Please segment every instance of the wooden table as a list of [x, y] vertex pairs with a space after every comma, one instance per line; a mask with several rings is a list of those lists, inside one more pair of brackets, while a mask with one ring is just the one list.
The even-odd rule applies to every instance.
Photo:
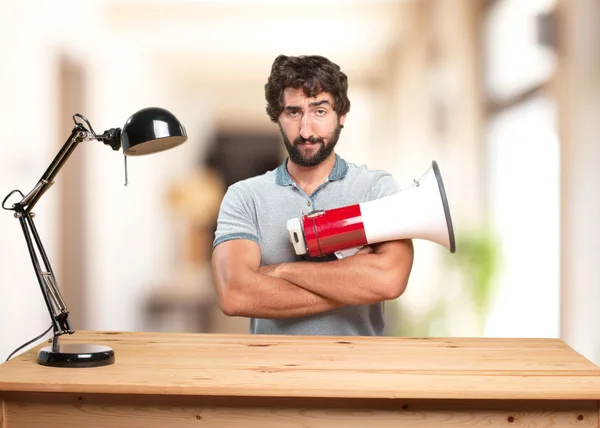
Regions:
[[36, 363], [37, 351], [42, 345], [0, 366], [0, 428], [35, 427], [167, 427], [260, 427], [431, 427], [599, 427], [600, 369], [557, 339], [426, 338], [261, 336], [243, 335], [147, 333], [98, 333], [82, 331], [62, 339], [63, 343], [98, 343], [114, 347], [117, 361], [112, 366], [73, 369], [45, 367]]

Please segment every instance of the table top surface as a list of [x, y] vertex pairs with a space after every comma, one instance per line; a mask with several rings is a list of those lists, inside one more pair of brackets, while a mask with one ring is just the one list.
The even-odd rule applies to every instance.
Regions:
[[74, 335], [61, 337], [61, 343], [91, 343], [109, 346], [115, 350], [115, 364], [93, 368], [55, 368], [37, 364], [37, 353], [44, 343], [0, 365], [0, 391], [60, 392], [128, 394], [287, 397], [458, 399], [585, 399], [600, 400], [600, 368], [589, 361], [558, 339], [432, 338], [239, 335], [233, 334], [197, 334], [77, 331]]

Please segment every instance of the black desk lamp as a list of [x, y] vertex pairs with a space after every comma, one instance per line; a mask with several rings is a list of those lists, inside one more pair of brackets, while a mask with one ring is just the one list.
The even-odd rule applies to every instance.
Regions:
[[[41, 349], [38, 355], [38, 362], [43, 365], [58, 367], [94, 367], [108, 365], [114, 363], [114, 351], [108, 346], [93, 344], [59, 344], [59, 335], [75, 333], [68, 319], [69, 312], [57, 285], [54, 275], [33, 221], [34, 215], [31, 211], [40, 198], [54, 182], [54, 178], [78, 144], [85, 140], [99, 140], [116, 151], [122, 147], [124, 156], [139, 156], [163, 151], [179, 145], [188, 140], [185, 129], [173, 114], [162, 108], [145, 108], [133, 114], [126, 122], [123, 128], [112, 128], [100, 135], [96, 134], [87, 119], [78, 113], [73, 116], [75, 126], [66, 142], [32, 191], [26, 195], [18, 190], [14, 190], [8, 194], [1, 204], [4, 209], [14, 211], [14, 215], [20, 222], [45, 303], [52, 319], [53, 336], [51, 345]], [[20, 193], [22, 201], [13, 204], [10, 208], [4, 205], [13, 193]], [[40, 264], [36, 252], [36, 246], [43, 263], [43, 270]], [[84, 123], [77, 122], [77, 118], [81, 119]]]

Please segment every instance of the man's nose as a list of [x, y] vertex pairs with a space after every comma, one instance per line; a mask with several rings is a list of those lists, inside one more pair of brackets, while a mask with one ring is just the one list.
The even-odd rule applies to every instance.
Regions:
[[311, 115], [304, 115], [301, 122], [300, 136], [305, 139], [307, 139], [312, 136], [313, 136], [312, 123], [310, 116]]

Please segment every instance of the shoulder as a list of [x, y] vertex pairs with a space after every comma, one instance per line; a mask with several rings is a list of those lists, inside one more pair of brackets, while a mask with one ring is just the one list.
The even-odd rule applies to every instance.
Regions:
[[396, 181], [391, 173], [382, 169], [373, 169], [364, 164], [358, 164], [347, 162], [348, 168], [347, 178], [351, 181], [358, 181], [363, 182], [370, 186], [377, 183], [385, 185], [394, 185]]
[[227, 190], [227, 195], [236, 196], [240, 198], [251, 198], [252, 196], [260, 194], [268, 190], [275, 185], [275, 170], [271, 170], [260, 175], [244, 179], [231, 184]]
[[382, 169], [375, 169], [371, 168], [366, 165], [347, 162], [348, 166], [348, 171], [347, 176], [348, 184], [354, 188], [362, 188], [366, 193], [368, 199], [374, 199], [396, 193], [400, 191], [400, 186], [396, 180], [390, 172]]
[[385, 170], [381, 169], [374, 169], [364, 164], [358, 164], [350, 162], [346, 162], [348, 166], [348, 175], [357, 177], [363, 179], [369, 178], [375, 181], [380, 178], [385, 176], [388, 177], [392, 177], [391, 173]]

